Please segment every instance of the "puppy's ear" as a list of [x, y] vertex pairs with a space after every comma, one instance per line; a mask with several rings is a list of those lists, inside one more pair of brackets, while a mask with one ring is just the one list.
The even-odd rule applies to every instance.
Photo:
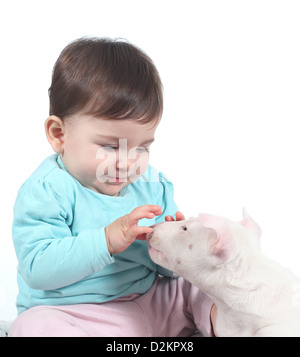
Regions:
[[245, 208], [243, 208], [243, 220], [240, 222], [239, 223], [251, 232], [255, 237], [259, 239], [261, 236], [262, 232], [260, 227], [251, 217], [247, 212]]
[[199, 218], [203, 225], [210, 228], [209, 241], [209, 245], [210, 253], [215, 256], [219, 258], [223, 262], [228, 261], [236, 252], [236, 246], [234, 237], [231, 232], [228, 222], [223, 218], [207, 214], [200, 214]]

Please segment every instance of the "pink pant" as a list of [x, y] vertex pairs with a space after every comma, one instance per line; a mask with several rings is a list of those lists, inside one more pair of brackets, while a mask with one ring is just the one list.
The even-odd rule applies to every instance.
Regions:
[[100, 304], [84, 304], [57, 306], [38, 306], [31, 308], [20, 314], [14, 322], [9, 333], [10, 337], [25, 336], [71, 336], [132, 337], [167, 337], [192, 336], [197, 328], [203, 336], [210, 336], [210, 311], [212, 304], [211, 300], [203, 293], [182, 278], [175, 279], [161, 278], [156, 280], [150, 290], [143, 295], [136, 295]]

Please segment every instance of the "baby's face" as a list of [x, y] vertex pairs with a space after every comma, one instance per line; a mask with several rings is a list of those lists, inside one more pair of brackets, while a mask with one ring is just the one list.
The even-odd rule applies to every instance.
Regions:
[[113, 196], [117, 196], [122, 189], [129, 184], [135, 181], [146, 171], [149, 160], [149, 148], [154, 139], [154, 134], [157, 126], [152, 123], [140, 124], [132, 120], [107, 120], [86, 116], [74, 117], [65, 120], [65, 131], [63, 153], [61, 153], [61, 157], [69, 173], [75, 178], [84, 186], [90, 189], [103, 194]]

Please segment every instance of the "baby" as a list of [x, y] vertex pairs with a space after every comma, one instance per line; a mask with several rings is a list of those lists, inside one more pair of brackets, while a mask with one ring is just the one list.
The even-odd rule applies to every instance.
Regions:
[[196, 329], [204, 336], [212, 335], [211, 321], [212, 301], [203, 293], [182, 278], [172, 279], [172, 272], [156, 264], [150, 259], [145, 238], [153, 230], [150, 226], [163, 221], [181, 220], [185, 218], [177, 209], [173, 196], [173, 185], [166, 177], [148, 164], [150, 146], [154, 140], [155, 132], [161, 118], [163, 109], [162, 87], [159, 75], [152, 61], [144, 52], [125, 41], [96, 38], [82, 38], [68, 45], [61, 53], [55, 65], [49, 94], [50, 100], [50, 115], [45, 124], [46, 136], [56, 154], [45, 159], [19, 190], [14, 209], [13, 239], [18, 260], [18, 278], [19, 293], [17, 299], [18, 316], [10, 331], [10, 336], [191, 336]]

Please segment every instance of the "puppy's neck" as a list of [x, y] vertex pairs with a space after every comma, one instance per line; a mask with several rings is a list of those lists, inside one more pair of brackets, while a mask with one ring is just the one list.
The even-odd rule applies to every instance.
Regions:
[[199, 282], [198, 287], [208, 295], [213, 300], [217, 307], [217, 329], [223, 335], [229, 332], [234, 335], [251, 335], [261, 328], [260, 322], [264, 323], [269, 316], [282, 313], [282, 309], [288, 309], [287, 305], [292, 301], [292, 287], [296, 279], [291, 273], [263, 255], [262, 255], [255, 260], [255, 264], [249, 264], [244, 260], [238, 259], [227, 266], [219, 267], [213, 275], [213, 280]]
[[244, 259], [237, 258], [230, 264], [218, 267], [210, 279], [206, 281], [202, 278], [198, 285], [224, 311], [231, 310], [242, 312], [251, 315], [260, 316], [268, 314], [270, 310], [274, 311], [274, 306], [279, 307], [278, 302], [286, 299], [282, 299], [288, 296], [291, 285], [294, 279], [291, 273], [263, 255], [256, 257], [255, 261], [250, 262]]

